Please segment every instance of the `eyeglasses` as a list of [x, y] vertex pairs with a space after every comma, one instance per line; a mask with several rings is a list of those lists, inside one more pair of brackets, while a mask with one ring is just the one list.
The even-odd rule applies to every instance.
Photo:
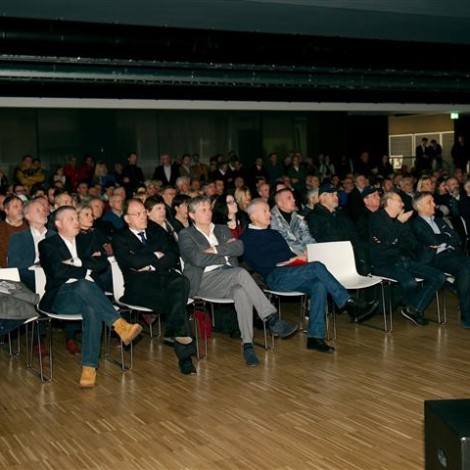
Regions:
[[132, 213], [127, 213], [127, 215], [136, 217], [140, 217], [141, 215], [146, 214], [146, 211], [138, 211], [140, 212]]

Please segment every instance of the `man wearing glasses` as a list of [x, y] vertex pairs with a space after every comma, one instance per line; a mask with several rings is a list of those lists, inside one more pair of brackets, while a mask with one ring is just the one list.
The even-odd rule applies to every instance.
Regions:
[[167, 318], [165, 336], [173, 339], [176, 354], [179, 360], [179, 367], [183, 374], [195, 374], [196, 370], [192, 363], [191, 356], [195, 354], [195, 347], [191, 335], [186, 308], [189, 290], [189, 281], [176, 270], [178, 257], [171, 248], [164, 232], [160, 231], [147, 231], [147, 212], [142, 202], [138, 199], [131, 199], [124, 207], [124, 219], [129, 227], [113, 237], [113, 246], [114, 254], [124, 277], [125, 285], [125, 292], [121, 300], [127, 303], [144, 306], [156, 311], [164, 312]]

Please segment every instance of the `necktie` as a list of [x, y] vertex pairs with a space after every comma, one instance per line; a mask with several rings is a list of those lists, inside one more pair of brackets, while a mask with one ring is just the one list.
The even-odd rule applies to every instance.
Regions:
[[147, 243], [146, 236], [145, 237], [145, 232], [143, 231], [141, 232], [138, 233], [138, 234], [140, 238], [142, 243], [145, 244]]

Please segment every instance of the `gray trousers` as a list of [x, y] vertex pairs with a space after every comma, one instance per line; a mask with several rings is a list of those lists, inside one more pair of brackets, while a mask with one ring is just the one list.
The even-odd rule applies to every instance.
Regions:
[[209, 297], [234, 300], [237, 317], [243, 343], [252, 343], [254, 334], [253, 329], [253, 308], [255, 308], [260, 318], [263, 320], [271, 314], [276, 312], [276, 308], [270, 303], [265, 295], [257, 285], [251, 276], [244, 268], [237, 268], [227, 269], [219, 269], [203, 274], [199, 290], [197, 294], [202, 297]]

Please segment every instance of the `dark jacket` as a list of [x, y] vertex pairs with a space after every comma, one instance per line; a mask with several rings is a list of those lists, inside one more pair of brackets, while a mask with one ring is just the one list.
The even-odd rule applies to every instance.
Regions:
[[437, 250], [430, 246], [436, 246], [444, 243], [450, 247], [455, 252], [461, 252], [461, 240], [457, 232], [450, 227], [442, 218], [435, 217], [434, 221], [441, 232], [440, 234], [436, 234], [428, 223], [422, 218], [422, 217], [416, 216], [411, 223], [411, 228], [415, 237], [418, 241], [420, 245], [419, 254], [419, 261], [425, 264], [433, 264], [434, 260], [437, 255]]
[[369, 216], [369, 226], [370, 234], [369, 243], [371, 262], [373, 266], [377, 267], [394, 264], [400, 256], [410, 257], [416, 260], [419, 249], [419, 245], [407, 223], [402, 223], [396, 218], [390, 217], [384, 209], [380, 209]]
[[[159, 290], [164, 289], [166, 275], [177, 267], [178, 257], [169, 245], [167, 237], [163, 230], [160, 232], [146, 231], [147, 243], [143, 244], [128, 228], [114, 235], [112, 243], [115, 257], [123, 274], [125, 291], [122, 301], [147, 306], [155, 299], [151, 290]], [[159, 259], [154, 253], [158, 251], [165, 254]], [[145, 270], [147, 266], [152, 266], [153, 270]]]
[[108, 268], [109, 264], [104, 249], [99, 251], [101, 256], [91, 256], [97, 251], [97, 247], [90, 245], [88, 237], [84, 237], [78, 234], [76, 238], [76, 243], [77, 253], [82, 262], [82, 266], [80, 267], [64, 264], [64, 261], [70, 260], [72, 256], [65, 243], [59, 235], [56, 234], [41, 241], [38, 246], [39, 250], [40, 265], [44, 270], [47, 280], [46, 282], [45, 293], [40, 302], [40, 306], [42, 310], [53, 312], [53, 305], [57, 294], [61, 286], [71, 278], [80, 279], [85, 279], [88, 269], [92, 271], [92, 277], [97, 276]]

